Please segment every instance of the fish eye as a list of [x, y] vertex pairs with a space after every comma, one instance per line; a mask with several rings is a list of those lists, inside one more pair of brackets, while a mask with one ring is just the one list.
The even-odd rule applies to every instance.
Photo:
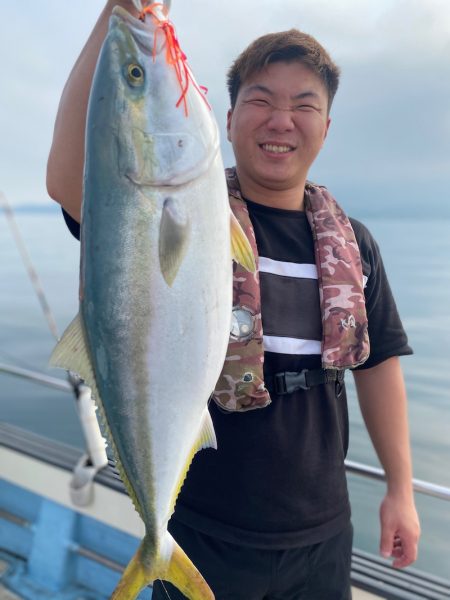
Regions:
[[128, 81], [132, 86], [137, 86], [141, 85], [144, 81], [144, 70], [140, 65], [136, 64], [129, 64], [127, 70]]

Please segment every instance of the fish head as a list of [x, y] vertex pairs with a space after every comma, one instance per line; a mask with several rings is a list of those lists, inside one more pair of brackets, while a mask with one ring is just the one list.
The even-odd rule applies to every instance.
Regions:
[[[123, 8], [116, 6], [111, 16], [109, 29], [97, 66], [90, 103], [97, 101], [97, 110], [103, 114], [96, 114], [94, 121], [98, 129], [109, 128], [114, 138], [111, 142], [117, 149], [116, 157], [119, 176], [126, 178], [137, 186], [179, 186], [197, 178], [206, 172], [219, 151], [219, 136], [216, 121], [200, 87], [196, 83], [180, 48], [172, 26], [162, 10], [155, 16], [147, 15], [145, 21], [135, 18]], [[105, 135], [101, 144], [109, 143]]]

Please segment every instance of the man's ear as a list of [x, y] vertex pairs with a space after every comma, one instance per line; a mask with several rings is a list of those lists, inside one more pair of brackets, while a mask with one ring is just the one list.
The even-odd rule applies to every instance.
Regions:
[[324, 143], [326, 138], [328, 134], [329, 128], [331, 123], [331, 119], [329, 116], [327, 119], [325, 133], [324, 131], [323, 143]]
[[231, 143], [231, 125], [232, 113], [232, 109], [230, 108], [227, 113], [227, 138]]

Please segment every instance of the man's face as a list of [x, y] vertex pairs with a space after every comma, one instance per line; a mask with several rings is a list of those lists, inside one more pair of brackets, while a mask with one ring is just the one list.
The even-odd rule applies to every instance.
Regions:
[[228, 139], [232, 142], [239, 176], [242, 185], [251, 184], [252, 189], [259, 187], [276, 191], [299, 188], [303, 186], [309, 169], [321, 148], [325, 139], [330, 121], [327, 114], [328, 100], [326, 88], [318, 77], [308, 67], [298, 62], [275, 62], [245, 81], [240, 88], [234, 109], [229, 111], [227, 119]]

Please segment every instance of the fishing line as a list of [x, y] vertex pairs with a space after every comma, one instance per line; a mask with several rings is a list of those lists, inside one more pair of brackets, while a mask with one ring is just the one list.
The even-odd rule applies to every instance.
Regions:
[[161, 583], [164, 590], [166, 594], [169, 599], [170, 600], [171, 600], [171, 598], [163, 581], [164, 580], [160, 580]]
[[0, 191], [0, 204], [3, 208], [8, 222], [10, 226], [13, 236], [20, 253], [28, 275], [38, 299], [51, 333], [57, 341], [59, 336], [55, 319], [48, 303], [41, 283], [27, 250], [16, 222], [12, 208], [4, 194]]

